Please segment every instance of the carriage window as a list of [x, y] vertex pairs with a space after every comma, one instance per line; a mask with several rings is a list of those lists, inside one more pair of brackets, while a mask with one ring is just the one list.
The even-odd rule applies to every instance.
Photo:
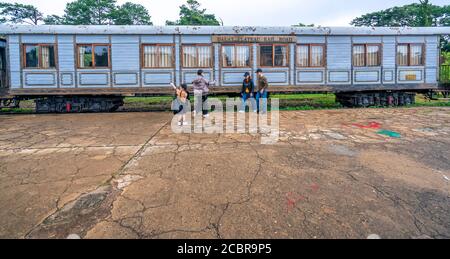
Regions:
[[399, 44], [397, 47], [397, 64], [400, 66], [421, 66], [424, 64], [423, 49], [423, 44]]
[[93, 44], [89, 45], [78, 45], [78, 68], [91, 68], [93, 69], [98, 68], [109, 68], [110, 64], [109, 58], [110, 54], [110, 49], [109, 45], [102, 45]]
[[55, 49], [53, 45], [41, 45], [37, 44], [33, 45], [27, 44], [24, 47], [24, 68], [35, 68], [44, 69], [55, 68], [56, 64], [55, 55]]
[[380, 66], [381, 65], [380, 54], [380, 45], [360, 44], [356, 44], [358, 45], [353, 45], [353, 66], [358, 67]]
[[169, 68], [173, 67], [173, 45], [143, 45], [143, 68]]
[[286, 45], [261, 45], [260, 48], [260, 66], [265, 67], [287, 67], [288, 65], [288, 46]]
[[188, 68], [208, 68], [212, 67], [212, 47], [209, 45], [186, 45], [182, 47], [183, 57], [183, 67]]
[[298, 45], [297, 48], [297, 66], [302, 67], [323, 67], [324, 65], [324, 46], [322, 45]]
[[222, 47], [222, 55], [223, 67], [250, 67], [251, 65], [250, 50], [250, 46], [238, 45], [227, 45]]

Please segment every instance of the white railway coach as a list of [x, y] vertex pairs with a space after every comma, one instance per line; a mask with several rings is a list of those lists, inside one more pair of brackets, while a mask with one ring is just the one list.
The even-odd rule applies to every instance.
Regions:
[[217, 82], [212, 92], [230, 93], [239, 91], [245, 71], [254, 73], [258, 68], [262, 68], [269, 81], [271, 92], [333, 92], [337, 94], [337, 100], [346, 105], [358, 106], [377, 105], [401, 105], [413, 103], [415, 93], [438, 89], [440, 46], [440, 36], [450, 34], [450, 27], [426, 28], [375, 28], [331, 27], [306, 28], [302, 27], [255, 27], [103, 26], [32, 26], [0, 25], [0, 33], [4, 38], [0, 43], [0, 66], [1, 70], [0, 93], [0, 102], [4, 105], [17, 102], [24, 99], [36, 99], [37, 112], [113, 111], [123, 104], [123, 96], [171, 93], [170, 83], [191, 83], [198, 69], [204, 70], [206, 77]]

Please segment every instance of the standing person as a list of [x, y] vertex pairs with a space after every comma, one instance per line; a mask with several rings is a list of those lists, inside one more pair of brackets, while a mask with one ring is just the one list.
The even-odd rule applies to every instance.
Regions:
[[203, 70], [198, 70], [197, 74], [197, 78], [192, 82], [194, 90], [195, 109], [194, 113], [199, 115], [200, 111], [202, 111], [203, 117], [208, 117], [208, 109], [206, 108], [208, 104], [207, 102], [208, 98], [209, 88], [210, 82], [206, 79], [204, 78], [203, 74]]
[[[264, 115], [267, 111], [267, 107], [268, 89], [269, 85], [266, 77], [263, 73], [262, 69], [257, 69], [256, 73], [257, 73], [258, 90], [256, 94], [256, 100], [258, 112], [263, 112]], [[260, 106], [260, 100], [262, 97], [262, 111], [261, 111]]]
[[176, 87], [175, 84], [171, 83], [171, 84], [175, 91], [176, 95], [176, 96], [172, 103], [172, 109], [174, 113], [174, 114], [178, 116], [178, 125], [180, 126], [184, 125], [188, 125], [188, 124], [186, 120], [186, 113], [189, 108], [189, 96], [187, 88], [187, 84], [182, 84], [181, 87]]
[[242, 104], [241, 110], [238, 112], [244, 113], [246, 108], [246, 101], [250, 98], [252, 106], [254, 112], [257, 112], [257, 109], [256, 104], [253, 98], [254, 96], [254, 82], [249, 72], [246, 72], [244, 75], [243, 85], [241, 90]]

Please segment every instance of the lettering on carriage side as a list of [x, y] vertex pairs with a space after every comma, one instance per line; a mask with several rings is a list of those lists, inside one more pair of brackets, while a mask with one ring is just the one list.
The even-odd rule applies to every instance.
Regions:
[[213, 35], [212, 38], [212, 42], [215, 43], [294, 43], [298, 42], [296, 36], [239, 36], [233, 35], [229, 36], [225, 35]]

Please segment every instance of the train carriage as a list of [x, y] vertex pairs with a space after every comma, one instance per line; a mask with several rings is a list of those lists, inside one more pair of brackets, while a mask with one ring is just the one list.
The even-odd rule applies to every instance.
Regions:
[[428, 28], [371, 28], [321, 27], [317, 28], [289, 27], [269, 27], [123, 26], [34, 26], [0, 25], [0, 33], [6, 40], [0, 42], [1, 70], [0, 100], [4, 103], [24, 99], [36, 99], [37, 112], [60, 112], [113, 111], [123, 104], [123, 96], [171, 93], [170, 83], [192, 83], [198, 69], [204, 70], [207, 78], [217, 82], [211, 91], [219, 93], [239, 92], [244, 72], [254, 72], [261, 67], [270, 82], [270, 92], [334, 92], [341, 103], [352, 106], [383, 105], [402, 105], [414, 102], [414, 93], [438, 89], [440, 42], [440, 36], [450, 34], [450, 27]]

